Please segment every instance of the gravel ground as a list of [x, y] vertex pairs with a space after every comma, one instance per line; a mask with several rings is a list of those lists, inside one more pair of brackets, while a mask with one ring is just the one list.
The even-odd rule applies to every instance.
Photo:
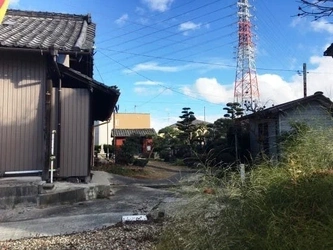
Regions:
[[99, 230], [73, 234], [69, 235], [54, 236], [50, 237], [31, 238], [18, 240], [0, 241], [0, 250], [36, 250], [34, 249], [43, 250], [60, 250], [64, 249], [77, 250], [91, 250], [95, 249], [120, 250], [149, 250], [154, 249], [154, 244], [162, 229], [162, 223], [142, 223], [140, 224], [136, 223], [134, 224], [121, 224]]

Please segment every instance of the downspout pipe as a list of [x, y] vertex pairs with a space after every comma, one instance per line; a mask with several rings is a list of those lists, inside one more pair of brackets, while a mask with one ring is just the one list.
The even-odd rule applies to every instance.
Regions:
[[57, 124], [56, 133], [57, 140], [56, 147], [56, 159], [57, 167], [55, 168], [59, 169], [60, 168], [61, 152], [61, 114], [62, 114], [61, 110], [62, 105], [61, 98], [62, 82], [61, 75], [58, 65], [57, 60], [58, 54], [59, 56], [58, 50], [52, 47], [50, 49], [50, 53], [53, 58], [53, 62], [56, 72], [58, 83], [58, 89], [56, 98], [57, 108], [57, 116], [56, 120]]

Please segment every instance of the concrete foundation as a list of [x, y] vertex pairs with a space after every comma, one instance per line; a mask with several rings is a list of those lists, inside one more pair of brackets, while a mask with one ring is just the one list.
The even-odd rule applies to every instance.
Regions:
[[54, 182], [50, 189], [50, 184], [41, 181], [40, 177], [17, 177], [15, 178], [4, 178], [0, 179], [0, 209], [10, 209], [19, 204], [25, 204], [31, 206], [43, 207], [53, 205], [72, 203], [97, 199], [108, 198], [111, 193], [111, 189], [110, 185], [106, 185], [94, 183], [82, 184], [83, 183]]

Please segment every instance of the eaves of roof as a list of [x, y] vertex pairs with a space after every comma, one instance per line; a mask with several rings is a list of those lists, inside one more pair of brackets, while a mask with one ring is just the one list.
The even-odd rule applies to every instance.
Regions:
[[333, 57], [333, 43], [324, 51], [323, 55], [325, 56], [329, 56]]
[[283, 112], [289, 109], [295, 108], [295, 107], [299, 106], [304, 105], [313, 101], [317, 101], [318, 102], [323, 106], [327, 108], [332, 108], [333, 104], [331, 100], [323, 95], [322, 92], [317, 92], [313, 95], [309, 96], [298, 99], [288, 102], [277, 105], [274, 106], [251, 114], [240, 117], [238, 120], [245, 120], [250, 119], [256, 117], [266, 117], [274, 115], [280, 112]]
[[156, 135], [156, 133], [155, 129], [151, 128], [146, 128], [148, 129], [116, 129], [112, 130], [111, 135], [111, 136], [120, 137], [128, 137], [134, 135], [144, 136], [151, 135]]
[[77, 71], [67, 67], [61, 64], [58, 64], [59, 70], [64, 80], [63, 87], [80, 88], [86, 88], [91, 91], [92, 99], [93, 116], [93, 120], [97, 120], [104, 121], [110, 118], [112, 113], [119, 98], [120, 94], [119, 89], [115, 86], [108, 86], [93, 79]]

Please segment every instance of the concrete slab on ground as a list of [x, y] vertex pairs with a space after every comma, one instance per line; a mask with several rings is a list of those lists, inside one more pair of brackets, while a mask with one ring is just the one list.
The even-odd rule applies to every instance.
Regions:
[[[94, 171], [91, 182], [87, 184], [82, 183], [54, 182], [54, 188], [46, 191], [38, 196], [47, 195], [56, 201], [51, 205], [45, 201], [45, 206], [28, 206], [25, 204], [18, 204], [12, 209], [0, 209], [0, 241], [5, 240], [44, 236], [50, 236], [91, 230], [113, 225], [121, 221], [123, 215], [128, 215], [147, 214], [160, 205], [167, 206], [173, 202], [178, 202], [179, 198], [177, 192], [163, 189], [163, 185], [168, 184], [176, 184], [194, 175], [190, 173], [177, 173], [171, 178], [167, 180], [140, 180], [111, 174], [101, 171]], [[147, 186], [155, 186], [162, 185], [161, 188], [152, 188]], [[59, 200], [64, 198], [66, 202]], [[103, 197], [98, 195], [103, 193]]]

